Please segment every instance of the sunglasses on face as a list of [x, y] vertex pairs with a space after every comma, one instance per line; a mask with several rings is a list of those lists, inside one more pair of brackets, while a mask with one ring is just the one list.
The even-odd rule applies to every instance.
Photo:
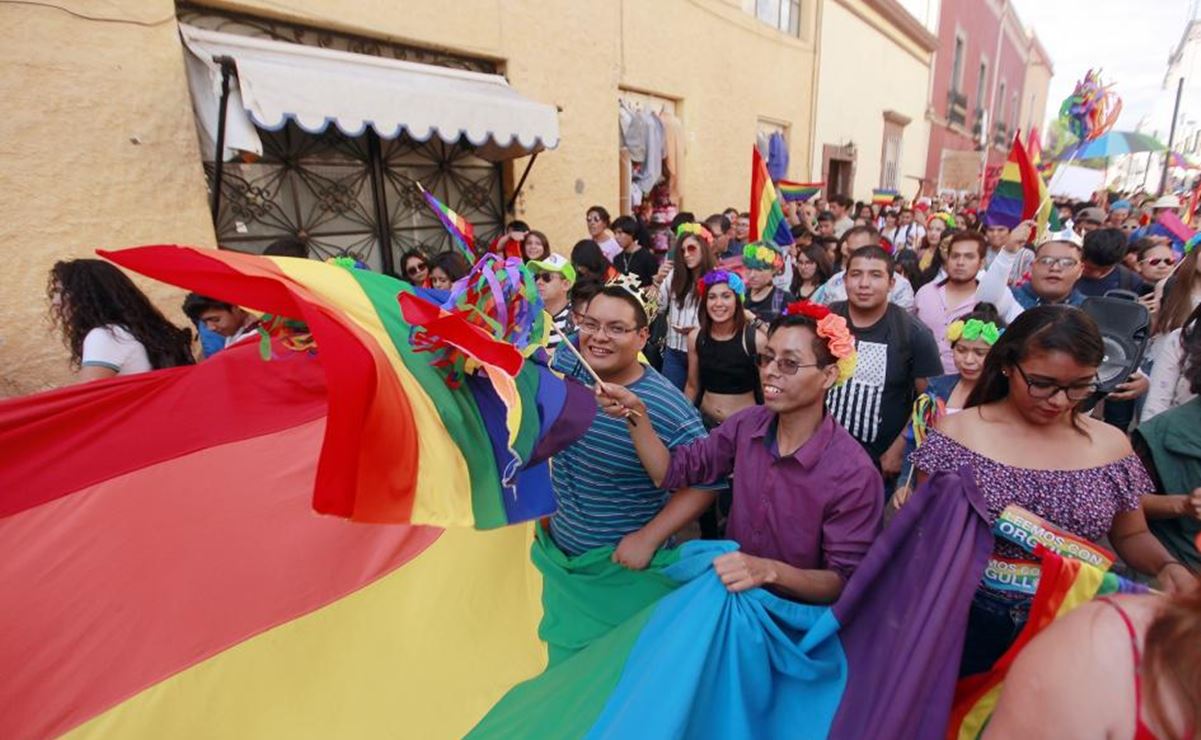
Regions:
[[1173, 264], [1172, 258], [1165, 257], [1163, 258], [1155, 258], [1144, 260], [1149, 266], [1167, 266]]
[[535, 281], [540, 282], [548, 283], [552, 282], [553, 276], [557, 273], [545, 272], [539, 272], [534, 275]]
[[688, 244], [683, 247], [683, 252], [686, 254], [694, 254], [699, 252], [699, 246], [692, 244]]
[[414, 265], [410, 265], [406, 270], [406, 274], [412, 276], [424, 271], [428, 269], [425, 264], [418, 264]]

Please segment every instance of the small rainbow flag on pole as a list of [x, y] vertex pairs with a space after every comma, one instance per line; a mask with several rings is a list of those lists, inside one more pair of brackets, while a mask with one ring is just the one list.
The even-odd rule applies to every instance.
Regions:
[[776, 184], [780, 197], [787, 202], [804, 202], [810, 199], [824, 188], [824, 182], [804, 183], [794, 182], [786, 180], [779, 180]]
[[452, 243], [458, 247], [470, 265], [476, 261], [476, 256], [474, 250], [474, 229], [470, 222], [444, 204], [417, 182], [417, 186], [427, 203], [434, 212], [452, 238]]
[[789, 225], [784, 216], [780, 202], [763, 160], [757, 148], [753, 147], [750, 217], [750, 241], [769, 241], [782, 246], [791, 245], [793, 241]]
[[1040, 229], [1046, 224], [1050, 203], [1046, 197], [1046, 186], [1031, 161], [1019, 137], [1015, 135], [1008, 158], [1001, 171], [1000, 178], [990, 198], [985, 216], [985, 224], [1002, 226], [1012, 229], [1025, 220], [1038, 217]]
[[873, 189], [872, 203], [878, 205], [891, 205], [896, 197], [900, 195], [898, 191], [894, 189]]

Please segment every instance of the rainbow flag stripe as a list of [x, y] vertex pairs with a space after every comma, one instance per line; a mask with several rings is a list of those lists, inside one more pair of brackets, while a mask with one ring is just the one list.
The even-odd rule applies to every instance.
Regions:
[[801, 183], [784, 180], [780, 180], [776, 182], [776, 187], [781, 198], [786, 202], [804, 202], [809, 200], [824, 188], [824, 182], [805, 183]]
[[474, 241], [474, 230], [471, 223], [437, 199], [434, 195], [418, 185], [425, 200], [452, 238], [452, 242], [468, 261], [472, 265], [476, 260]]
[[750, 241], [769, 241], [781, 246], [791, 245], [794, 241], [778, 197], [764, 162], [757, 148], [753, 147], [751, 187], [750, 222]]
[[900, 193], [894, 189], [873, 189], [872, 199], [872, 203], [878, 205], [891, 205], [893, 201]]

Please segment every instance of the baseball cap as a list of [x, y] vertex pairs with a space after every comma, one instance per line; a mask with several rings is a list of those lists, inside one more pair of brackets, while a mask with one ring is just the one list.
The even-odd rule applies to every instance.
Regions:
[[1181, 206], [1180, 200], [1174, 195], [1164, 195], [1152, 203], [1152, 209], [1173, 209], [1180, 208]]
[[1100, 224], [1105, 222], [1106, 218], [1106, 214], [1101, 208], [1095, 207], [1089, 207], [1081, 210], [1075, 217], [1075, 222], [1088, 221], [1092, 221]]
[[574, 267], [569, 260], [562, 255], [553, 253], [543, 260], [533, 260], [527, 263], [527, 267], [532, 271], [537, 272], [553, 272], [561, 274], [569, 282], [575, 283], [576, 277], [576, 272]]

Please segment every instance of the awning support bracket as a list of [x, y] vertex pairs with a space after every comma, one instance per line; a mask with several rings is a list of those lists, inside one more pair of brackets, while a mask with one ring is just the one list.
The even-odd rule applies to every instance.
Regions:
[[225, 56], [215, 57], [213, 61], [221, 66], [222, 74], [222, 87], [219, 108], [215, 153], [215, 168], [211, 199], [211, 215], [214, 228], [217, 227], [220, 204], [224, 164], [224, 155], [227, 113], [230, 91], [230, 84], [234, 63], [232, 59]]
[[531, 169], [540, 152], [535, 151], [531, 156], [525, 167], [523, 172], [506, 207], [506, 212], [511, 214], [515, 213], [515, 206]]

